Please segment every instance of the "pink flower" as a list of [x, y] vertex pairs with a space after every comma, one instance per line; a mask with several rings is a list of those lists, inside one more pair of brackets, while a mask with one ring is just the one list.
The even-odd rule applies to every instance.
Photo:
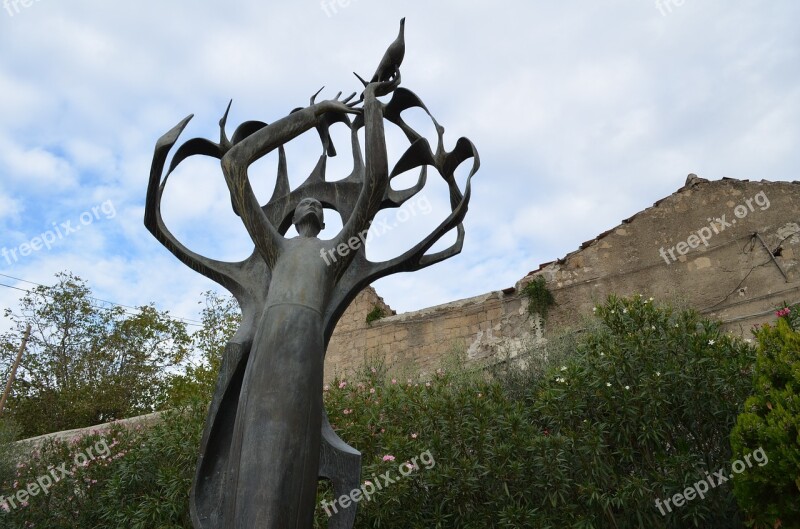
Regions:
[[341, 381], [339, 384], [339, 389], [344, 389], [346, 387], [347, 383], [346, 381]]
[[382, 459], [385, 462], [389, 461], [393, 461], [396, 459], [395, 456], [386, 454], [388, 455], [384, 455]]
[[782, 317], [786, 316], [790, 314], [791, 310], [787, 307], [775, 312], [775, 315], [778, 317]]
[[347, 415], [351, 414], [353, 410], [351, 409], [347, 409], [343, 410], [343, 412], [346, 416]]
[[416, 433], [412, 433], [411, 436], [412, 439], [416, 439], [418, 436], [418, 434]]
[[392, 385], [397, 384], [397, 380], [393, 378], [391, 381], [391, 383], [394, 384]]
[[370, 393], [373, 394], [375, 393], [375, 388], [370, 388]]

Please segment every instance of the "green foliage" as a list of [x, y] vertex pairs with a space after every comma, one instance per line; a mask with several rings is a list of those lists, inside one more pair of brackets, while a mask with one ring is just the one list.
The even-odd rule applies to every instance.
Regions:
[[366, 323], [370, 324], [373, 322], [386, 317], [387, 313], [382, 307], [378, 306], [374, 306], [372, 310], [367, 314], [366, 319]]
[[[0, 529], [27, 529], [33, 527], [53, 529], [72, 529], [76, 527], [91, 529], [125, 528], [136, 529], [191, 529], [188, 508], [188, 494], [193, 474], [205, 410], [204, 405], [193, 405], [182, 409], [164, 413], [162, 422], [151, 427], [128, 429], [118, 426], [105, 433], [89, 435], [71, 442], [49, 440], [30, 457], [17, 463], [14, 479], [2, 481], [0, 490], [7, 507], [0, 512]], [[48, 475], [60, 478], [46, 494], [39, 492], [21, 504], [15, 496], [18, 491]], [[68, 474], [59, 471], [54, 469], [63, 468]]]
[[236, 300], [231, 296], [221, 296], [208, 290], [204, 295], [205, 306], [201, 314], [202, 328], [191, 335], [193, 349], [200, 359], [190, 359], [184, 367], [184, 372], [170, 377], [168, 403], [173, 406], [178, 406], [196, 399], [210, 402], [215, 387], [225, 348], [236, 332], [240, 324], [241, 314]]
[[13, 479], [16, 468], [16, 464], [24, 452], [19, 445], [15, 443], [19, 436], [19, 427], [14, 422], [12, 418], [4, 417], [0, 419], [0, 482], [9, 481]]
[[734, 480], [734, 492], [741, 507], [747, 512], [754, 527], [800, 527], [800, 333], [798, 329], [800, 311], [797, 306], [778, 311], [779, 319], [775, 325], [765, 325], [754, 332], [758, 342], [758, 353], [751, 397], [746, 400], [743, 413], [739, 416], [731, 437], [734, 458], [741, 459], [761, 447], [770, 460], [765, 466], [753, 466]]
[[151, 306], [140, 307], [133, 315], [120, 308], [98, 308], [85, 281], [71, 274], [59, 273], [57, 285], [37, 287], [22, 298], [18, 312], [6, 310], [5, 316], [11, 320], [15, 329], [0, 336], [0, 363], [6, 377], [13, 361], [25, 324], [30, 323], [34, 327], [7, 406], [7, 412], [19, 425], [22, 435], [27, 437], [75, 428], [85, 427], [154, 411], [164, 402], [167, 384], [165, 368], [179, 363], [187, 352], [189, 338], [183, 325]]
[[553, 295], [548, 288], [544, 276], [537, 276], [522, 289], [521, 294], [528, 298], [528, 305], [527, 310], [530, 315], [539, 314], [543, 320], [546, 318], [549, 308], [555, 304], [555, 300]]
[[[494, 377], [454, 370], [438, 371], [426, 379], [416, 376], [393, 379], [381, 366], [366, 367], [355, 379], [337, 379], [324, 389], [325, 409], [340, 436], [363, 453], [362, 480], [385, 485], [367, 501], [360, 501], [356, 528], [408, 529], [433, 527], [466, 529], [573, 528], [742, 528], [731, 488], [725, 484], [663, 517], [655, 507], [655, 500], [672, 496], [714, 471], [728, 467], [731, 456], [727, 435], [751, 386], [753, 351], [748, 345], [721, 334], [717, 324], [701, 320], [696, 314], [657, 307], [641, 297], [633, 299], [611, 299], [597, 310], [599, 324], [584, 335], [573, 335], [563, 343], [571, 354], [555, 354], [524, 372], [496, 371]], [[131, 442], [118, 437], [127, 454], [109, 464], [76, 505], [76, 517], [67, 525], [64, 505], [70, 500], [69, 487], [51, 493], [47, 505], [30, 504], [36, 527], [141, 528], [189, 528], [187, 501], [205, 408], [200, 404], [147, 433], [131, 433]], [[0, 519], [0, 527], [24, 528], [24, 520], [14, 513]], [[318, 500], [334, 500], [329, 484], [321, 484]], [[318, 503], [315, 527], [324, 527], [328, 516]], [[380, 476], [388, 471], [395, 482], [387, 485]]]
[[[342, 437], [363, 452], [366, 479], [393, 468], [427, 450], [436, 458], [435, 468], [418, 471], [360, 505], [356, 527], [404, 528], [409, 527], [510, 528], [579, 527], [594, 528], [687, 527], [722, 528], [741, 527], [731, 490], [722, 486], [700, 501], [694, 501], [663, 516], [655, 506], [655, 499], [668, 498], [729, 463], [730, 453], [727, 436], [748, 390], [753, 354], [751, 347], [720, 333], [718, 324], [702, 320], [696, 314], [655, 307], [651, 301], [639, 297], [628, 300], [612, 298], [597, 310], [599, 325], [583, 336], [566, 337], [564, 344], [576, 344], [570, 356], [551, 351], [558, 364], [543, 365], [531, 359], [527, 372], [500, 371], [493, 380], [439, 373], [429, 382], [386, 380], [379, 370], [362, 380], [336, 380], [325, 394], [329, 416]], [[320, 508], [317, 513], [317, 527], [322, 527], [327, 514]], [[320, 499], [333, 500], [330, 490], [323, 490]], [[382, 460], [386, 454], [396, 456], [394, 463]]]
[[[638, 296], [629, 300], [612, 297], [595, 312], [603, 325], [580, 341], [575, 355], [530, 393], [527, 403], [538, 418], [537, 424], [562, 444], [541, 450], [543, 479], [535, 490], [549, 499], [551, 505], [568, 511], [561, 523], [567, 526], [622, 527], [737, 527], [737, 509], [729, 488], [716, 489], [703, 500], [696, 500], [663, 515], [655, 508], [655, 500], [668, 498], [720, 468], [725, 468], [730, 458], [728, 434], [746, 394], [752, 363], [752, 350], [745, 343], [720, 333], [719, 324], [700, 319], [696, 313], [657, 307], [649, 300]], [[547, 483], [561, 484], [548, 489]]]

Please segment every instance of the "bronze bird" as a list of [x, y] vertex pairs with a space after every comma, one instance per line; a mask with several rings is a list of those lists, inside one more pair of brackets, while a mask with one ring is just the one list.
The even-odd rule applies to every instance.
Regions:
[[[388, 81], [399, 72], [399, 68], [404, 58], [405, 52], [404, 27], [405, 23], [405, 17], [400, 22], [399, 34], [395, 40], [387, 49], [379, 65], [370, 82], [383, 82]], [[368, 83], [356, 73], [356, 75], [365, 87]]]

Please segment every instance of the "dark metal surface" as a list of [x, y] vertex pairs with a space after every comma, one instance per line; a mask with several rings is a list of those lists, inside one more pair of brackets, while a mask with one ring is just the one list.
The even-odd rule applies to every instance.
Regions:
[[[270, 124], [251, 120], [239, 126], [229, 140], [225, 131], [228, 110], [220, 122], [220, 143], [198, 138], [183, 143], [177, 150], [162, 181], [167, 156], [192, 116], [188, 117], [157, 141], [146, 200], [145, 227], [185, 265], [222, 285], [236, 297], [242, 311], [242, 324], [226, 349], [215, 392], [208, 412], [191, 498], [191, 514], [195, 529], [311, 528], [318, 478], [332, 480], [336, 498], [360, 487], [361, 455], [333, 432], [322, 405], [322, 374], [325, 350], [339, 318], [356, 295], [368, 284], [393, 273], [419, 270], [460, 253], [464, 238], [463, 220], [468, 209], [472, 177], [480, 166], [477, 151], [469, 140], [460, 137], [453, 151], [444, 150], [443, 130], [416, 95], [400, 86], [400, 69], [405, 49], [403, 19], [398, 37], [388, 49], [359, 101], [335, 99], [311, 103]], [[198, 154], [220, 159], [233, 206], [256, 246], [251, 256], [242, 262], [221, 262], [196, 254], [180, 243], [167, 229], [161, 215], [161, 200], [169, 174], [185, 159]], [[363, 246], [340, 256], [335, 249], [367, 230], [379, 210], [400, 207], [424, 188], [429, 168], [437, 171], [449, 187], [451, 212], [426, 238], [400, 256], [384, 262], [369, 262]], [[319, 132], [323, 151], [312, 174], [296, 190], [290, 190], [284, 144], [313, 127]], [[344, 180], [326, 181], [326, 159], [337, 154], [328, 131], [337, 122], [350, 128], [354, 170]], [[257, 202], [246, 173], [250, 165], [277, 148], [280, 157], [273, 197], [264, 206]], [[403, 121], [402, 111], [418, 107], [429, 115], [439, 135], [436, 148]], [[402, 129], [410, 145], [390, 171], [383, 129], [386, 120]], [[344, 223], [341, 232], [329, 242], [315, 237], [323, 226], [322, 207], [338, 211]], [[331, 517], [328, 528], [349, 529], [354, 525], [356, 503]], [[420, 170], [416, 185], [404, 190], [392, 190], [390, 180], [412, 170]], [[456, 230], [457, 240], [447, 249], [429, 254], [431, 247], [451, 230]], [[456, 182], [455, 170], [468, 159], [473, 161], [462, 193]], [[293, 222], [301, 236], [288, 240], [283, 236]], [[365, 135], [363, 156], [358, 134], [363, 127]], [[337, 259], [323, 260], [325, 251]], [[392, 95], [387, 104], [377, 98]]]

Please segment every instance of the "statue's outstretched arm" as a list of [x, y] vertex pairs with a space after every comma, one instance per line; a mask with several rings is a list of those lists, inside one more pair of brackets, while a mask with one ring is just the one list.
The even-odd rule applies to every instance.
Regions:
[[[333, 247], [354, 237], [358, 237], [361, 232], [369, 228], [369, 224], [380, 208], [389, 185], [389, 173], [384, 126], [384, 104], [377, 98], [395, 91], [401, 81], [400, 73], [397, 69], [391, 81], [373, 82], [366, 85], [364, 95], [363, 116], [365, 131], [365, 142], [366, 162], [364, 182], [352, 213], [334, 242]], [[349, 264], [350, 259], [341, 259], [334, 265], [343, 270]]]
[[161, 212], [161, 202], [164, 190], [167, 182], [167, 178], [161, 179], [167, 156], [181, 133], [193, 116], [189, 116], [182, 121], [158, 140], [156, 145], [151, 168], [145, 205], [144, 225], [158, 241], [182, 262], [189, 267], [218, 283], [232, 292], [236, 293], [241, 290], [238, 276], [240, 271], [239, 263], [231, 263], [214, 260], [200, 255], [190, 250], [175, 238], [165, 225]]
[[232, 147], [222, 158], [221, 165], [234, 203], [257, 249], [272, 269], [285, 243], [284, 239], [268, 219], [254, 193], [248, 177], [248, 167], [253, 163], [270, 152], [319, 124], [322, 115], [329, 112], [359, 113], [360, 109], [353, 108], [354, 103], [348, 103], [355, 94], [339, 102], [340, 92], [335, 99], [314, 103], [314, 96], [309, 107], [300, 109], [277, 121], [255, 132]]

